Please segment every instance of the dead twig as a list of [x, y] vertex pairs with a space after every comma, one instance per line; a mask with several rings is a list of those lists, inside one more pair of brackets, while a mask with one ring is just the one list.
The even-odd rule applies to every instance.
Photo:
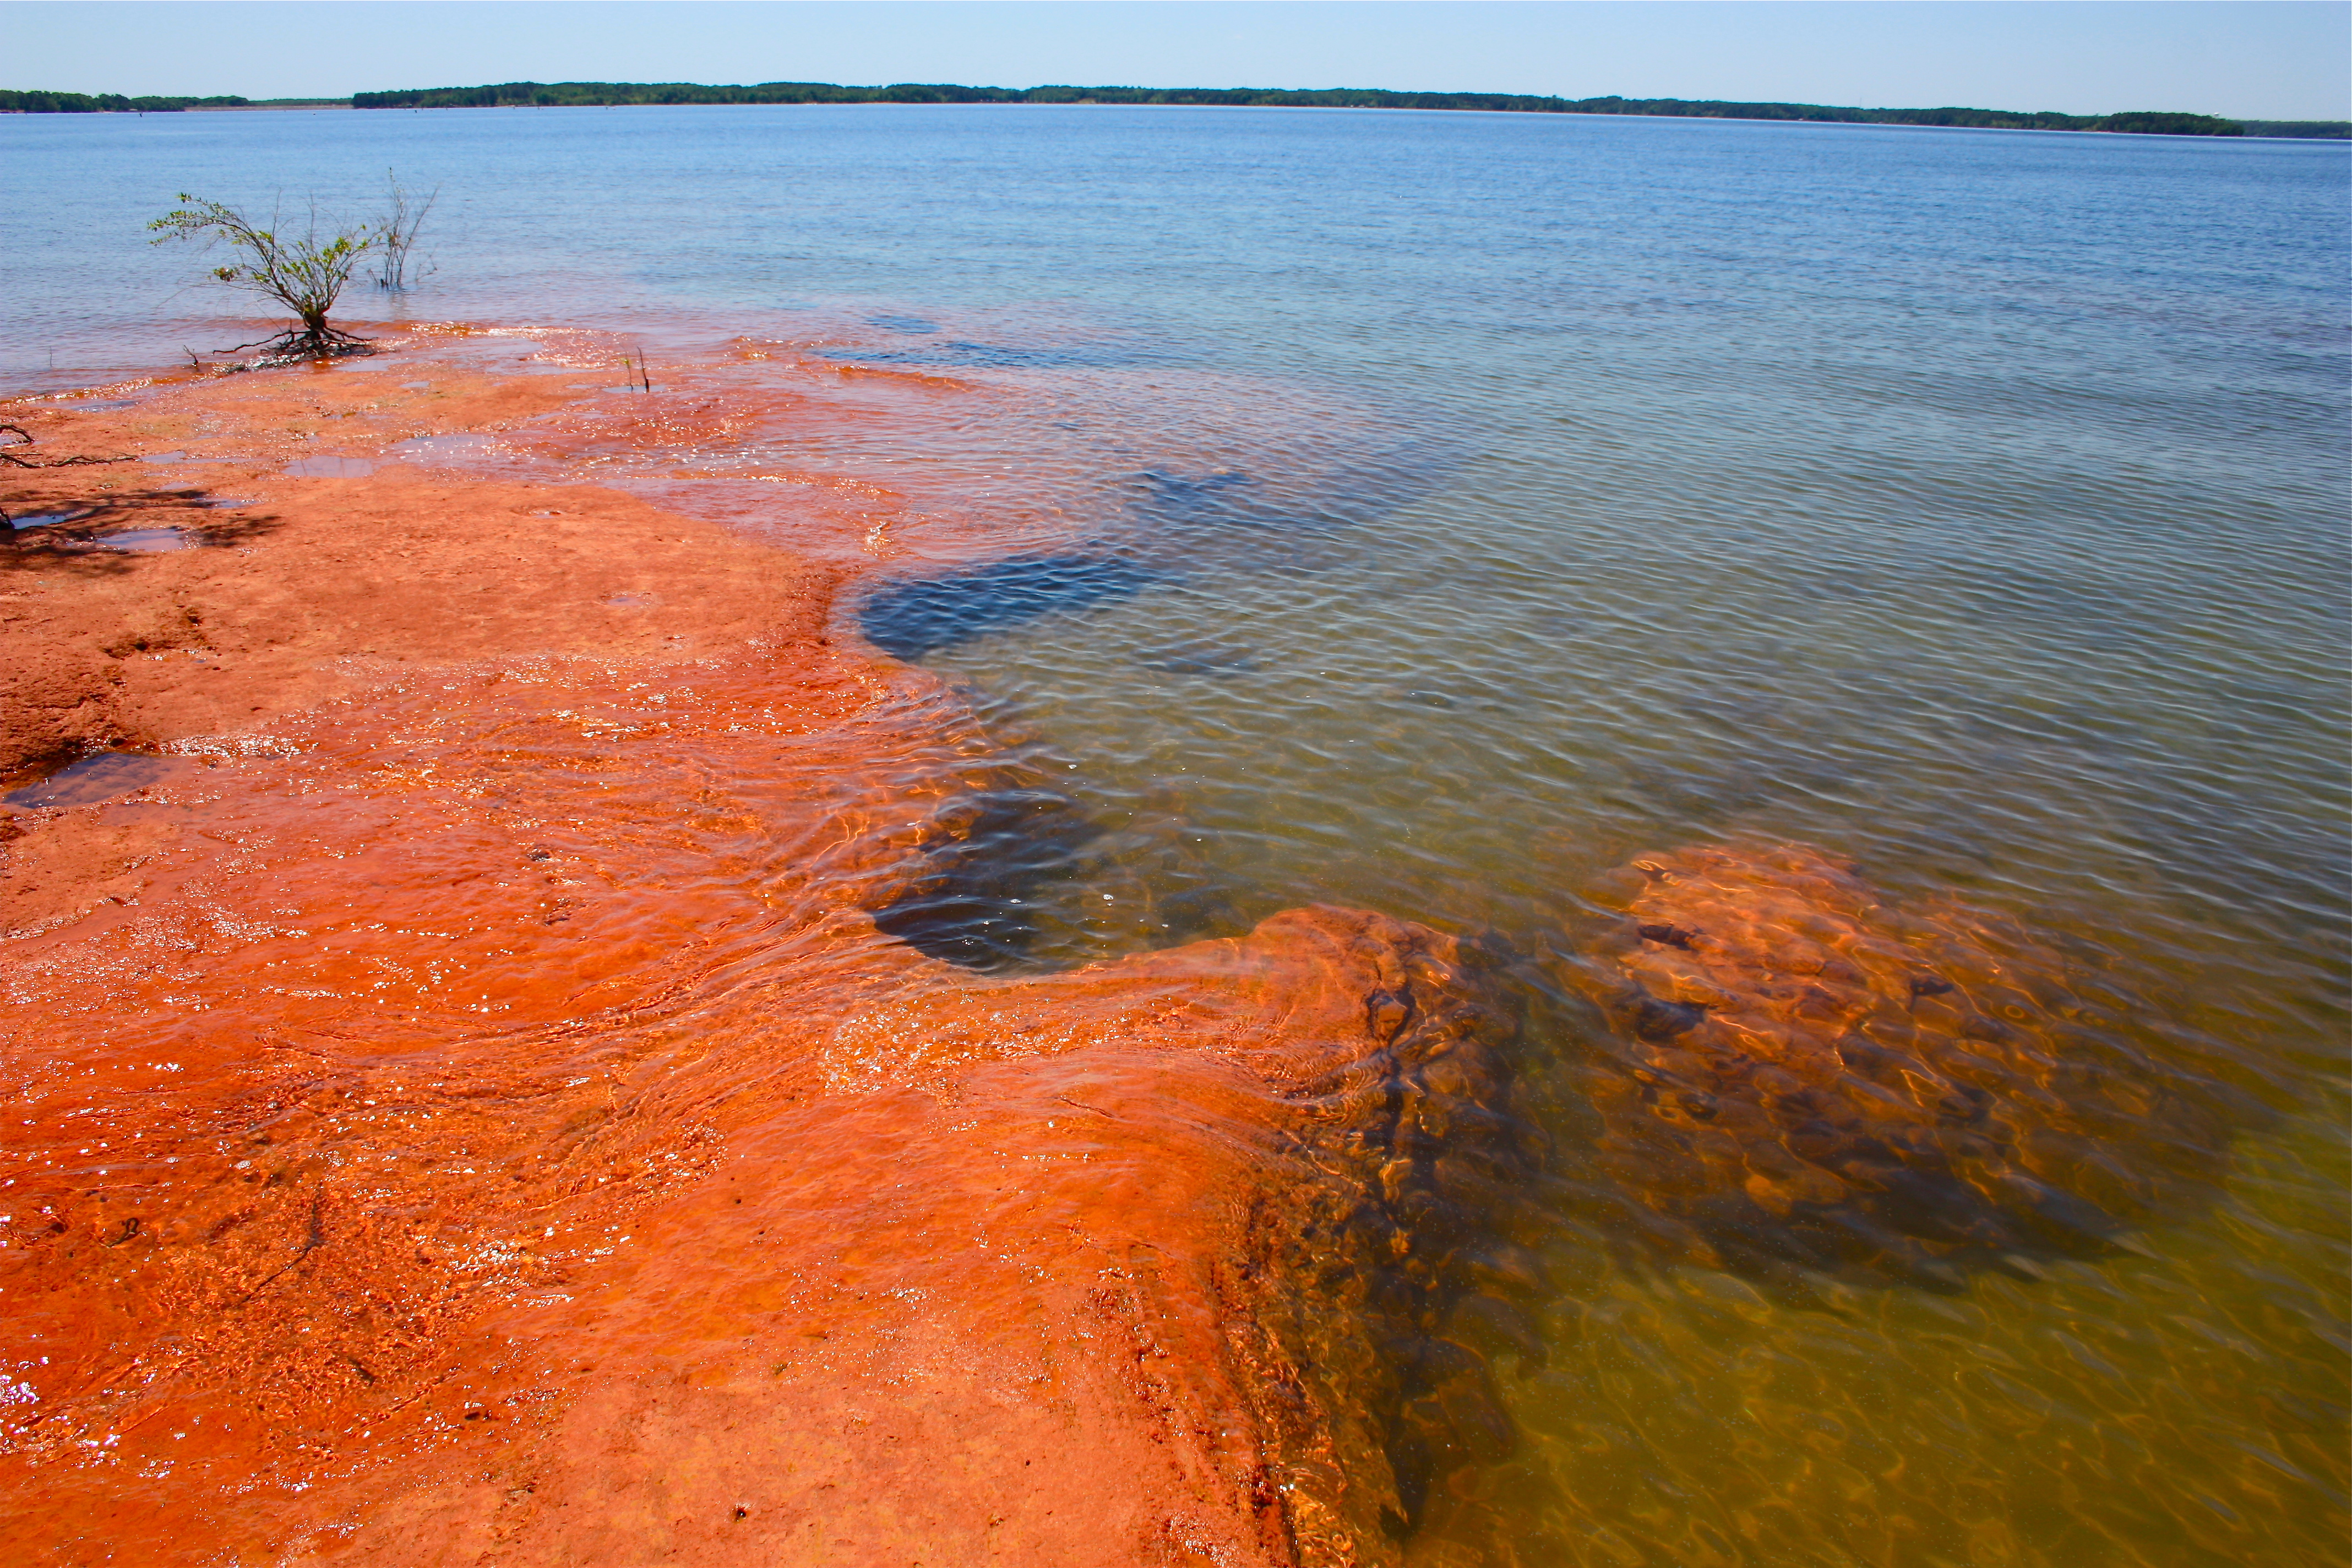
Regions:
[[[421, 205], [414, 205], [415, 194], [400, 184], [394, 172], [388, 169], [389, 211], [376, 226], [381, 260], [375, 280], [379, 288], [396, 292], [404, 291], [409, 286], [408, 273], [409, 255], [418, 232], [437, 200], [439, 186], [425, 196]], [[424, 271], [428, 273], [434, 269], [429, 260]]]

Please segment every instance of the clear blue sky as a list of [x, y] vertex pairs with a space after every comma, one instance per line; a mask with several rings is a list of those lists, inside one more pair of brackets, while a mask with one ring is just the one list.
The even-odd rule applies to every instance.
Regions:
[[2084, 113], [2157, 108], [2260, 118], [2352, 119], [2352, 5], [2327, 0], [875, 0], [842, 4], [718, 0], [0, 0], [0, 86], [131, 93], [236, 93], [257, 98], [532, 79], [896, 82], [1192, 86], [1330, 87], [1792, 100], [1881, 107], [1957, 105]]

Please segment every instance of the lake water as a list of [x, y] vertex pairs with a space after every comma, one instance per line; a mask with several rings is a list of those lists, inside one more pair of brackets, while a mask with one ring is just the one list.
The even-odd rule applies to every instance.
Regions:
[[[988, 413], [909, 446], [888, 430], [793, 455], [803, 468], [957, 478], [971, 503], [1089, 519], [1089, 549], [1015, 559], [876, 602], [868, 631], [967, 685], [1055, 828], [1007, 826], [1038, 866], [964, 892], [963, 919], [908, 929], [976, 964], [1063, 964], [1218, 933], [1309, 900], [1358, 905], [1508, 942], [1529, 1013], [1517, 1107], [1542, 1160], [1533, 1341], [1495, 1359], [1517, 1446], [1452, 1472], [1408, 1546], [1425, 1563], [2206, 1564], [2339, 1562], [2347, 1521], [2346, 668], [2350, 161], [2343, 145], [1532, 116], [1077, 108], [863, 107], [68, 117], [0, 119], [14, 199], [0, 221], [0, 384], [84, 386], [237, 340], [229, 310], [140, 227], [183, 190], [257, 205], [371, 191], [387, 168], [441, 195], [422, 247], [437, 268], [396, 304], [354, 290], [355, 315], [611, 327], [681, 363], [744, 336], [999, 387]], [[1746, 1270], [1641, 1243], [1592, 1154], [1594, 1087], [1622, 1066], [1573, 976], [1608, 902], [1596, 879], [1649, 851], [1751, 839], [1819, 846], [1902, 901], [1955, 896], [2086, 952], [2162, 1014], [2142, 1048], [2229, 1089], [2227, 1168], [2207, 1191], [2138, 1216], [2120, 1246], [1938, 1279]], [[688, 506], [672, 455], [598, 470]], [[694, 455], [751, 467], [792, 441], [782, 429]]]

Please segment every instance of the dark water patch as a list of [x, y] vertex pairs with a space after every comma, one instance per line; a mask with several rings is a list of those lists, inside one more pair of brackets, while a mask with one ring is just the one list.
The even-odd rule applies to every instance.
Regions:
[[871, 643], [893, 657], [910, 660], [1060, 613], [1069, 613], [1134, 596], [1165, 578], [1132, 562], [1106, 555], [1017, 556], [971, 572], [890, 584], [866, 599], [859, 610], [860, 631]]
[[1236, 510], [1230, 498], [1237, 491], [1246, 496], [1256, 484], [1250, 474], [1241, 471], [1223, 471], [1197, 478], [1147, 469], [1136, 477], [1149, 498], [1147, 507], [1157, 515], [1172, 518], [1198, 515], [1231, 515]]
[[47, 809], [85, 805], [110, 800], [157, 784], [174, 771], [174, 764], [167, 759], [138, 753], [101, 752], [81, 758], [37, 781], [0, 795], [0, 804], [23, 809]]
[[1146, 469], [1134, 478], [1137, 498], [1130, 505], [1131, 515], [1159, 533], [1193, 534], [1255, 531], [1279, 531], [1291, 536], [1331, 530], [1373, 516], [1396, 502], [1388, 487], [1270, 482], [1248, 471], [1228, 470], [1196, 476]]
[[1319, 574], [1344, 566], [1363, 549], [1365, 529], [1443, 489], [1460, 470], [1463, 454], [1457, 444], [1442, 436], [1391, 430], [1362, 446], [1324, 445], [1286, 454], [1286, 461], [1196, 470], [1160, 468], [1140, 468], [1125, 480], [1124, 531], [1148, 559], [1186, 563], [1213, 559], [1221, 569], [1265, 574]]
[[941, 330], [936, 322], [919, 317], [901, 315], [872, 315], [865, 318], [866, 323], [894, 332], [913, 335], [935, 334]]
[[[1174, 946], [1204, 937], [1242, 934], [1255, 921], [1234, 907], [1228, 880], [1217, 870], [1215, 836], [1190, 821], [1176, 800], [1109, 802], [1075, 797], [1067, 759], [1033, 745], [1014, 743], [934, 813], [922, 830], [919, 863], [876, 912], [877, 927], [936, 958], [979, 969], [1056, 970], [1098, 961], [1109, 953]], [[1024, 726], [1003, 703], [981, 699], [979, 710], [992, 734], [1018, 735]]]
[[908, 885], [873, 916], [878, 929], [936, 959], [982, 971], [1016, 967], [1026, 961], [1040, 931], [1040, 916], [1049, 887], [1070, 880], [1080, 868], [1083, 853], [1100, 832], [1068, 797], [1039, 788], [999, 787], [978, 790], [948, 802], [933, 817], [921, 864]]

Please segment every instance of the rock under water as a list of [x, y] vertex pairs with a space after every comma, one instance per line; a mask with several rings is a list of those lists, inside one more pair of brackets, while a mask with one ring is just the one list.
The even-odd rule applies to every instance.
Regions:
[[2131, 1227], [2204, 1189], [2220, 1169], [2231, 1119], [2221, 1086], [2165, 1064], [2148, 1046], [2162, 1020], [2119, 977], [1995, 914], [1945, 899], [1898, 906], [1840, 859], [1804, 845], [1699, 846], [1636, 860], [1617, 878], [1623, 916], [1573, 976], [1617, 1025], [1613, 1060], [1595, 1078], [1603, 1163], [1646, 1207], [1686, 1225], [1685, 1237], [1723, 1261], [1870, 1266], [1918, 1282], [1951, 1284], [1960, 1265], [2098, 1253], [2128, 1244]]

